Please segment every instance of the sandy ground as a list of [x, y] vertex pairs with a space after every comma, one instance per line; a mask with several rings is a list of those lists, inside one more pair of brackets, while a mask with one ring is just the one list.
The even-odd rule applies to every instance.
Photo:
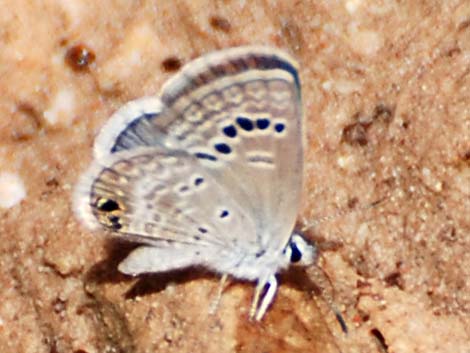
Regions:
[[[470, 353], [470, 29], [470, 2], [464, 0], [438, 1], [214, 1], [210, 0], [146, 1], [103, 0], [98, 2], [5, 0], [0, 13], [0, 349], [2, 353], [187, 352], [306, 352], [381, 353], [439, 352]], [[153, 93], [183, 64], [210, 50], [250, 43], [269, 44], [290, 52], [300, 63], [309, 145], [306, 157], [304, 201], [298, 225], [318, 223], [305, 233], [323, 250], [319, 263], [328, 280], [318, 286], [313, 269], [284, 273], [276, 301], [261, 324], [246, 320], [254, 286], [234, 281], [225, 292], [217, 315], [208, 315], [208, 308], [217, 290], [218, 277], [196, 270], [132, 279], [119, 274], [115, 266], [133, 246], [113, 242], [80, 226], [71, 211], [71, 189], [90, 161], [93, 138], [110, 114], [128, 100]], [[349, 334], [343, 334], [327, 302], [335, 302], [349, 327]], [[366, 206], [385, 197], [385, 201], [372, 207]]]

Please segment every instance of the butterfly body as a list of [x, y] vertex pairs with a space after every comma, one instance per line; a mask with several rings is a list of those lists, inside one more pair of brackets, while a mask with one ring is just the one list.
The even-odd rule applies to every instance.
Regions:
[[[94, 148], [94, 161], [77, 186], [74, 203], [77, 215], [91, 229], [106, 229], [116, 236], [143, 244], [129, 255], [119, 266], [119, 271], [133, 275], [149, 272], [160, 272], [196, 265], [205, 266], [215, 272], [258, 283], [251, 314], [260, 320], [273, 298], [277, 285], [275, 274], [293, 262], [312, 263], [315, 258], [315, 248], [298, 235], [292, 234], [299, 206], [302, 186], [304, 134], [300, 95], [300, 85], [295, 62], [287, 55], [276, 49], [263, 47], [241, 47], [211, 53], [193, 61], [164, 85], [159, 96], [143, 98], [130, 102], [113, 115], [97, 137]], [[268, 290], [258, 308], [258, 299], [266, 285]]]

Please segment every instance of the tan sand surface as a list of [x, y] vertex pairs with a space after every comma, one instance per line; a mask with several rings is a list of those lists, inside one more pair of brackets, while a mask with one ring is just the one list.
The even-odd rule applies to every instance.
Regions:
[[[98, 1], [4, 0], [0, 18], [0, 353], [100, 353], [104, 352], [253, 353], [339, 353], [470, 353], [470, 2], [465, 0], [435, 1], [354, 0], [340, 1], [218, 1], [210, 0], [140, 1], [106, 0]], [[110, 114], [130, 99], [152, 94], [185, 63], [202, 54], [217, 49], [250, 43], [274, 45], [291, 53], [300, 63], [309, 146], [306, 156], [304, 199], [298, 225], [320, 222], [305, 233], [323, 249], [319, 263], [331, 284], [317, 286], [313, 269], [285, 273], [276, 300], [261, 324], [246, 320], [254, 285], [235, 281], [226, 290], [216, 316], [208, 315], [208, 308], [217, 290], [218, 276], [193, 270], [131, 279], [118, 273], [115, 266], [133, 246], [117, 243], [81, 227], [71, 211], [71, 193], [78, 178], [90, 162], [93, 139]], [[330, 298], [339, 308], [350, 330], [345, 336], [326, 303]], [[314, 295], [321, 286], [325, 295]], [[381, 204], [366, 206], [385, 197]]]

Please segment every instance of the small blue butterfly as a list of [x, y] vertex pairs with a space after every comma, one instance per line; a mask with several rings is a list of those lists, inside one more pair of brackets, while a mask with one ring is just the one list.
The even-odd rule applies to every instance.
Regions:
[[312, 264], [316, 257], [316, 248], [293, 231], [302, 192], [304, 133], [300, 86], [297, 65], [291, 57], [276, 49], [265, 47], [240, 47], [210, 53], [191, 62], [164, 85], [159, 95], [130, 102], [114, 114], [98, 135], [94, 148], [94, 161], [77, 186], [74, 203], [77, 215], [91, 229], [104, 228], [116, 236], [141, 244], [118, 266], [121, 272], [132, 275], [168, 271], [196, 265], [203, 266], [219, 274], [258, 283], [249, 316], [260, 321], [278, 290], [276, 274], [293, 263], [305, 265]]

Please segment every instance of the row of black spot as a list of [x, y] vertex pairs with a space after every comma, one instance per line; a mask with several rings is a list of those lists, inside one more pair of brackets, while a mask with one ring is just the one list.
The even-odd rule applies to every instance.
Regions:
[[[248, 132], [252, 131], [256, 128], [260, 130], [264, 130], [268, 128], [271, 124], [271, 120], [267, 118], [259, 118], [255, 120], [250, 119], [246, 117], [240, 116], [235, 119], [236, 124], [243, 130]], [[222, 129], [222, 130], [226, 137], [232, 138], [236, 137], [238, 133], [237, 128], [235, 125], [232, 124], [227, 126]], [[274, 123], [274, 129], [277, 133], [281, 133], [285, 128], [285, 123]]]
[[[268, 128], [271, 124], [270, 119], [266, 118], [259, 118], [255, 120], [250, 119], [246, 117], [240, 116], [235, 119], [236, 125], [232, 124], [228, 125], [223, 128], [222, 131], [224, 135], [230, 138], [235, 138], [238, 134], [237, 126], [243, 130], [248, 132], [252, 131], [256, 128], [260, 130], [264, 130]], [[217, 143], [213, 146], [217, 152], [223, 154], [229, 154], [232, 152], [232, 148], [226, 143]], [[217, 161], [217, 157], [212, 154], [203, 152], [199, 152], [194, 155], [198, 158], [213, 161]], [[282, 133], [286, 127], [284, 123], [275, 123], [274, 126], [274, 131], [277, 133]]]

